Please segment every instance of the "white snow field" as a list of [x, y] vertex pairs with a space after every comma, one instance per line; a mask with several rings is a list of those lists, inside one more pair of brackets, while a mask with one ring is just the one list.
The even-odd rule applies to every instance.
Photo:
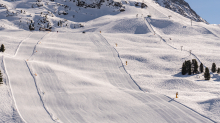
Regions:
[[[219, 54], [220, 29], [218, 25], [207, 25], [203, 23], [193, 22], [192, 27], [190, 20], [174, 12], [159, 6], [150, 0], [146, 0], [145, 3], [149, 6], [143, 9], [134, 6], [134, 1], [127, 1], [128, 4], [124, 4], [126, 11], [122, 12], [113, 12], [108, 7], [104, 7], [99, 10], [89, 8], [88, 10], [83, 8], [78, 12], [80, 19], [70, 19], [63, 16], [58, 16], [52, 21], [57, 21], [64, 18], [73, 23], [83, 22], [84, 27], [74, 29], [70, 26], [68, 27], [55, 27], [52, 32], [27, 31], [17, 26], [16, 21], [16, 17], [2, 17], [0, 21], [1, 26], [0, 31], [0, 44], [5, 44], [6, 50], [4, 53], [0, 52], [1, 69], [4, 79], [4, 84], [0, 86], [0, 122], [15, 123], [48, 123], [52, 122], [65, 123], [72, 123], [76, 122], [85, 123], [106, 123], [104, 122], [131, 123], [199, 123], [220, 122], [220, 76], [216, 73], [211, 72], [211, 78], [208, 82], [204, 80], [203, 73], [192, 75], [181, 75], [181, 69], [182, 63], [186, 60], [196, 59], [207, 67], [211, 68], [212, 63], [215, 62], [217, 66], [220, 65]], [[16, 6], [25, 10], [37, 19], [39, 15], [39, 9], [27, 9], [28, 2], [22, 6], [25, 1], [20, 0], [15, 3], [6, 1], [2, 3], [9, 5], [11, 10]], [[179, 93], [178, 98], [174, 98], [177, 91]], [[91, 17], [86, 16], [93, 13], [95, 15]], [[52, 8], [46, 8], [41, 9], [45, 11]], [[0, 15], [4, 14], [2, 8]], [[151, 14], [151, 18], [146, 16]], [[170, 19], [167, 16], [172, 15]], [[183, 48], [181, 52], [181, 45]]]

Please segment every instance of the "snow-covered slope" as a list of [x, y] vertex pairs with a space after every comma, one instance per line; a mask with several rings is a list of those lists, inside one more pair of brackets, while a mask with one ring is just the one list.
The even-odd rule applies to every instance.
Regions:
[[[212, 63], [220, 64], [218, 52], [219, 50], [220, 29], [218, 25], [208, 25], [202, 22], [197, 22], [193, 21], [191, 27], [191, 20], [175, 12], [162, 7], [150, 0], [144, 2], [149, 7], [143, 8], [136, 6], [138, 1], [113, 1], [114, 4], [119, 2], [120, 7], [113, 5], [108, 6], [110, 1], [104, 1], [100, 3], [101, 7], [91, 8], [87, 6], [92, 4], [85, 4], [81, 7], [72, 1], [58, 1], [43, 1], [37, 2], [39, 5], [44, 4], [39, 8], [35, 7], [37, 1], [3, 1], [2, 3], [8, 6], [9, 10], [22, 10], [27, 14], [21, 13], [16, 16], [5, 17], [5, 8], [0, 9], [1, 19], [0, 44], [4, 44], [6, 48], [5, 53], [0, 52], [1, 70], [3, 72], [4, 84], [0, 86], [1, 103], [0, 114], [1, 115], [0, 122], [12, 122], [43, 123], [58, 122], [62, 123], [83, 122], [139, 122], [143, 123], [148, 122], [162, 123], [179, 122], [197, 123], [220, 122], [219, 93], [219, 75], [215, 73], [211, 73], [211, 81], [204, 81], [203, 74], [189, 75], [181, 75], [181, 66], [184, 61], [195, 59], [210, 68]], [[35, 24], [35, 31], [51, 22], [52, 32], [27, 31], [31, 21], [26, 22], [28, 18]], [[54, 5], [64, 4], [69, 6], [68, 15], [59, 15], [58, 11], [64, 10], [61, 5], [57, 6], [57, 12], [46, 16], [46, 12], [54, 10]], [[62, 27], [56, 24], [61, 20], [62, 20]], [[179, 92], [179, 98], [176, 98], [176, 92]], [[21, 22], [17, 20], [22, 15]], [[124, 7], [125, 11], [119, 12]], [[188, 53], [191, 49], [192, 54]], [[45, 15], [41, 14], [42, 10]], [[167, 17], [172, 14], [171, 18]], [[33, 4], [33, 8], [29, 7]]]

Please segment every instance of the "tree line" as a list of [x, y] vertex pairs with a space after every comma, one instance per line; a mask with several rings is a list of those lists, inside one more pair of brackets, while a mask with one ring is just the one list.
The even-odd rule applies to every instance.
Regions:
[[[182, 75], [186, 75], [186, 74], [190, 75], [195, 74], [204, 73], [204, 76], [205, 80], [210, 80], [210, 74], [209, 69], [207, 66], [205, 69], [205, 73], [204, 70], [204, 67], [202, 63], [201, 63], [199, 67], [198, 65], [198, 61], [197, 63], [196, 59], [192, 59], [192, 62], [191, 61], [191, 60], [190, 60], [183, 62], [182, 67]], [[220, 68], [217, 69], [216, 66], [215, 62], [214, 64], [213, 62], [211, 70], [214, 74], [216, 71], [219, 75], [220, 71]]]

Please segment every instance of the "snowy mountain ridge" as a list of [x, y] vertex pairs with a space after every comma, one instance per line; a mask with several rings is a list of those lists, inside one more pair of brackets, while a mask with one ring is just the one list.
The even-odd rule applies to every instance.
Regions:
[[[132, 6], [141, 6], [141, 3], [145, 5], [144, 7], [148, 5], [155, 4], [150, 0], [145, 2], [131, 1], [97, 0], [40, 0], [34, 1], [36, 0], [30, 0], [26, 1], [20, 0], [22, 1], [2, 1], [0, 5], [0, 13], [2, 24], [6, 21], [13, 24], [15, 28], [21, 28], [27, 30], [31, 29], [34, 30], [45, 30], [45, 28], [54, 29], [63, 26], [71, 28], [78, 28], [83, 27], [83, 23], [105, 15], [115, 15], [121, 12], [126, 11], [125, 5], [128, 4]], [[190, 18], [195, 21], [207, 23], [206, 21], [196, 14], [184, 0], [157, 0], [156, 2], [160, 5], [171, 10], [180, 14], [185, 17]], [[11, 28], [11, 25], [7, 25], [3, 24], [4, 28]], [[145, 13], [148, 11], [144, 9]]]
[[209, 23], [201, 17], [192, 9], [188, 3], [183, 0], [155, 0], [155, 2], [156, 2], [160, 5], [164, 7], [180, 14], [185, 17], [186, 17], [198, 22], [203, 22], [207, 24]]

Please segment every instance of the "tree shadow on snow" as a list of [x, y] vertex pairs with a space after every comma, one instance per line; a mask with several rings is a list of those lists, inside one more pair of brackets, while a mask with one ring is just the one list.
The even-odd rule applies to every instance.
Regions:
[[212, 74], [214, 75], [210, 78], [214, 79], [216, 79], [212, 81], [220, 82], [220, 78], [219, 74]]
[[197, 103], [199, 104], [208, 105], [208, 109], [207, 107], [206, 110], [210, 111], [214, 109], [215, 108], [219, 107], [220, 105], [219, 101], [220, 103], [220, 98], [217, 98], [208, 100], [205, 101]]
[[[175, 99], [168, 96], [164, 95], [166, 97], [171, 100], [167, 101], [170, 103], [174, 102], [186, 108], [199, 115], [213, 122], [213, 123], [217, 123], [217, 122], [206, 116], [202, 114], [201, 114], [193, 109], [175, 100]], [[207, 101], [204, 103], [209, 102], [207, 103], [212, 102], [214, 101], [212, 101]]]
[[[182, 75], [182, 72], [180, 72], [171, 76], [177, 77], [186, 78], [192, 76], [193, 76], [193, 73], [192, 75], [188, 75], [188, 72], [186, 75]], [[195, 75], [197, 74], [194, 74], [194, 76]]]

